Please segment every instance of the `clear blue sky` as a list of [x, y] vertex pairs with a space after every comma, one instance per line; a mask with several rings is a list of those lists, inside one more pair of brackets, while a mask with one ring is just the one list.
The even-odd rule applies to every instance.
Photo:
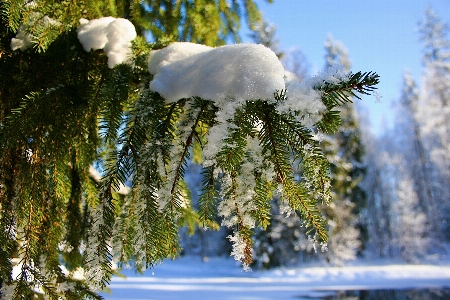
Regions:
[[450, 0], [432, 0], [428, 1], [420, 0], [274, 0], [272, 5], [263, 0], [256, 0], [266, 19], [269, 23], [275, 25], [281, 49], [298, 48], [302, 50], [311, 66], [310, 71], [315, 72], [323, 68], [324, 62], [324, 43], [328, 34], [332, 34], [335, 40], [341, 41], [348, 49], [353, 71], [376, 71], [380, 76], [379, 92], [382, 96], [381, 103], [375, 103], [375, 97], [363, 97], [363, 106], [367, 107], [370, 117], [370, 122], [375, 133], [379, 133], [381, 129], [389, 125], [392, 118], [392, 101], [398, 98], [400, 93], [403, 74], [408, 70], [420, 84], [422, 50], [417, 29], [425, 10], [428, 4], [435, 10], [443, 21], [450, 25]]

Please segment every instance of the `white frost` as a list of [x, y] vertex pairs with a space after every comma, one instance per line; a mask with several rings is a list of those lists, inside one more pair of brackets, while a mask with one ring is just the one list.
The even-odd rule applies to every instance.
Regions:
[[322, 114], [326, 109], [325, 105], [321, 102], [321, 95], [318, 91], [314, 90], [312, 86], [305, 80], [300, 83], [296, 81], [291, 82], [287, 89], [286, 95], [287, 99], [279, 104], [276, 109], [281, 113], [285, 113], [292, 111], [301, 112], [301, 120], [304, 125], [310, 127], [320, 120]]
[[131, 41], [135, 39], [137, 35], [134, 25], [128, 20], [120, 18], [106, 17], [92, 20], [80, 19], [81, 26], [78, 29], [78, 38], [83, 47], [86, 51], [104, 49], [108, 58], [108, 66], [111, 68], [118, 64], [125, 63], [131, 53]]
[[232, 251], [230, 255], [233, 256], [236, 261], [241, 261], [243, 264], [243, 270], [246, 271], [251, 271], [251, 269], [247, 264], [243, 262], [245, 260], [246, 256], [245, 252], [248, 246], [243, 236], [238, 232], [234, 232], [233, 235], [230, 235], [226, 237], [232, 242]]
[[152, 51], [149, 61], [149, 72], [155, 76], [150, 85], [151, 89], [159, 93], [169, 102], [173, 102], [183, 98], [187, 98], [195, 96], [219, 102], [236, 99], [254, 100], [261, 99], [266, 100], [273, 99], [274, 91], [284, 89], [284, 69], [274, 52], [262, 45], [252, 44], [243, 44], [227, 45], [215, 48], [189, 43], [174, 43], [160, 50]]
[[285, 101], [278, 103], [277, 109], [280, 113], [301, 112], [295, 116], [306, 126], [311, 127], [321, 119], [322, 115], [326, 110], [326, 108], [321, 99], [322, 95], [316, 88], [325, 82], [332, 83], [338, 83], [348, 79], [348, 75], [344, 73], [342, 68], [338, 67], [331, 67], [326, 70], [321, 72], [315, 76], [306, 78], [301, 83], [291, 77], [288, 72], [285, 77], [286, 79], [286, 95], [287, 99]]

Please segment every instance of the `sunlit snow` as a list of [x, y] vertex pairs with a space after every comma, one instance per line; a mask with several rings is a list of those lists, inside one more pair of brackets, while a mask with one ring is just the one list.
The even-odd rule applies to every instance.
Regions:
[[103, 294], [106, 300], [121, 299], [194, 299], [198, 300], [209, 299], [223, 300], [242, 299], [262, 300], [289, 299], [316, 299], [326, 294], [332, 297], [333, 291], [340, 290], [402, 289], [450, 287], [450, 268], [445, 265], [408, 265], [400, 264], [388, 265], [380, 264], [339, 267], [321, 267], [313, 266], [301, 268], [279, 268], [268, 271], [243, 272], [241, 267], [228, 258], [212, 258], [206, 262], [202, 262], [200, 257], [183, 257], [174, 261], [167, 261], [142, 276], [126, 270], [127, 278], [114, 277], [109, 287], [113, 294]]
[[92, 20], [80, 19], [81, 26], [78, 29], [78, 38], [83, 47], [86, 51], [104, 49], [105, 52], [108, 58], [108, 66], [111, 68], [118, 64], [126, 62], [131, 52], [131, 41], [137, 37], [134, 25], [128, 20], [120, 18], [106, 17]]
[[165, 48], [151, 52], [149, 62], [149, 72], [155, 76], [150, 85], [151, 89], [159, 93], [169, 102], [173, 102], [183, 98], [187, 98], [195, 96], [218, 102], [234, 99], [256, 100], [261, 99], [265, 100], [272, 99], [275, 91], [284, 89], [284, 69], [274, 52], [262, 45], [252, 44], [243, 44], [227, 45], [215, 48], [197, 44], [180, 42], [172, 44]]

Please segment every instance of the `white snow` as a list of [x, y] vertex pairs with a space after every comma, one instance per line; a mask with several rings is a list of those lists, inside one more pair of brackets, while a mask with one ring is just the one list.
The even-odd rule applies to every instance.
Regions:
[[332, 295], [335, 290], [402, 289], [450, 287], [450, 265], [430, 265], [380, 264], [348, 266], [344, 267], [326, 267], [280, 268], [268, 271], [244, 272], [241, 266], [229, 258], [213, 258], [203, 263], [200, 257], [191, 257], [187, 256], [171, 261], [167, 261], [142, 275], [135, 275], [130, 269], [124, 272], [127, 278], [113, 277], [110, 287], [112, 294], [102, 294], [107, 300], [122, 299], [194, 299], [198, 300], [209, 299], [221, 300], [242, 299], [262, 300], [283, 299], [302, 299], [307, 296], [316, 297], [325, 293]]
[[102, 179], [102, 177], [100, 173], [96, 170], [94, 166], [90, 165], [89, 168], [89, 175], [95, 182], [99, 183]]
[[[11, 39], [11, 49], [14, 51], [20, 49], [22, 52], [32, 47], [32, 40], [39, 40], [39, 36], [34, 36], [28, 32], [30, 28], [34, 28], [34, 33], [41, 31], [47, 31], [43, 30], [51, 27], [57, 27], [62, 24], [46, 15], [42, 16], [42, 14], [35, 12], [29, 12], [26, 22], [20, 25], [16, 34], [16, 37]], [[31, 7], [33, 4], [26, 4], [25, 7]]]
[[[159, 50], [152, 51], [149, 57], [149, 71], [154, 77], [150, 84], [150, 89], [162, 95], [169, 104], [183, 98], [198, 97], [213, 101], [219, 109], [216, 119], [219, 123], [208, 137], [215, 141], [221, 141], [227, 131], [226, 121], [233, 116], [235, 110], [248, 100], [264, 100], [275, 103], [274, 93], [286, 89], [287, 100], [277, 102], [277, 110], [281, 113], [291, 113], [306, 126], [310, 127], [319, 121], [326, 109], [321, 100], [322, 95], [316, 88], [324, 82], [335, 83], [348, 79], [348, 75], [341, 69], [332, 67], [316, 75], [305, 79], [301, 82], [296, 81], [290, 73], [285, 71], [276, 54], [268, 48], [259, 44], [241, 44], [227, 45], [215, 48], [186, 42], [177, 42]], [[214, 148], [217, 143], [208, 143], [204, 152], [215, 154]], [[213, 155], [206, 155], [207, 162], [212, 161]]]
[[78, 29], [78, 38], [85, 51], [103, 49], [108, 57], [108, 66], [111, 68], [118, 64], [125, 63], [130, 55], [131, 53], [131, 41], [135, 39], [137, 35], [133, 24], [128, 20], [122, 18], [104, 17], [99, 19], [87, 20], [83, 18], [79, 20], [81, 25]]
[[[102, 178], [102, 175], [96, 170], [94, 166], [90, 165], [88, 172], [89, 173], [89, 177], [93, 179], [94, 181], [98, 183], [101, 182]], [[130, 187], [123, 184], [124, 183], [119, 183], [119, 187], [118, 188], [114, 187], [114, 189], [118, 194], [123, 195], [128, 195], [131, 190], [131, 188]]]
[[215, 48], [191, 43], [179, 42], [170, 45], [163, 49], [152, 51], [149, 60], [149, 72], [155, 76], [150, 85], [151, 89], [161, 94], [169, 103], [181, 99], [195, 96], [218, 102], [236, 100], [271, 100], [276, 90], [284, 89], [284, 69], [277, 57], [272, 51], [262, 45], [252, 44], [241, 44], [227, 45]]
[[26, 50], [32, 46], [31, 40], [31, 36], [26, 32], [25, 27], [24, 25], [20, 25], [20, 26], [16, 35], [16, 37], [11, 39], [11, 49], [14, 51], [20, 49], [21, 51], [25, 51]]

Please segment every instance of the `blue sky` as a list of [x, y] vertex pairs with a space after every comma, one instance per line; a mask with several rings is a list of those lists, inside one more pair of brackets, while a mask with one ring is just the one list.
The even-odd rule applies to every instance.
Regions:
[[341, 41], [347, 48], [352, 64], [352, 71], [376, 71], [380, 76], [379, 92], [382, 96], [381, 103], [376, 103], [375, 97], [365, 97], [361, 104], [367, 108], [370, 118], [370, 122], [374, 132], [379, 133], [384, 127], [389, 127], [392, 119], [392, 101], [398, 98], [400, 93], [403, 75], [406, 71], [410, 72], [420, 84], [422, 49], [419, 39], [418, 31], [418, 25], [428, 4], [435, 10], [443, 21], [450, 25], [450, 0], [432, 0], [428, 1], [418, 0], [274, 0], [272, 4], [267, 4], [266, 0], [256, 0], [266, 19], [269, 23], [275, 25], [280, 48], [285, 51], [292, 48], [298, 48], [302, 50], [311, 66], [310, 71], [315, 72], [324, 66], [324, 43], [327, 38], [328, 34], [332, 34], [335, 40]]

